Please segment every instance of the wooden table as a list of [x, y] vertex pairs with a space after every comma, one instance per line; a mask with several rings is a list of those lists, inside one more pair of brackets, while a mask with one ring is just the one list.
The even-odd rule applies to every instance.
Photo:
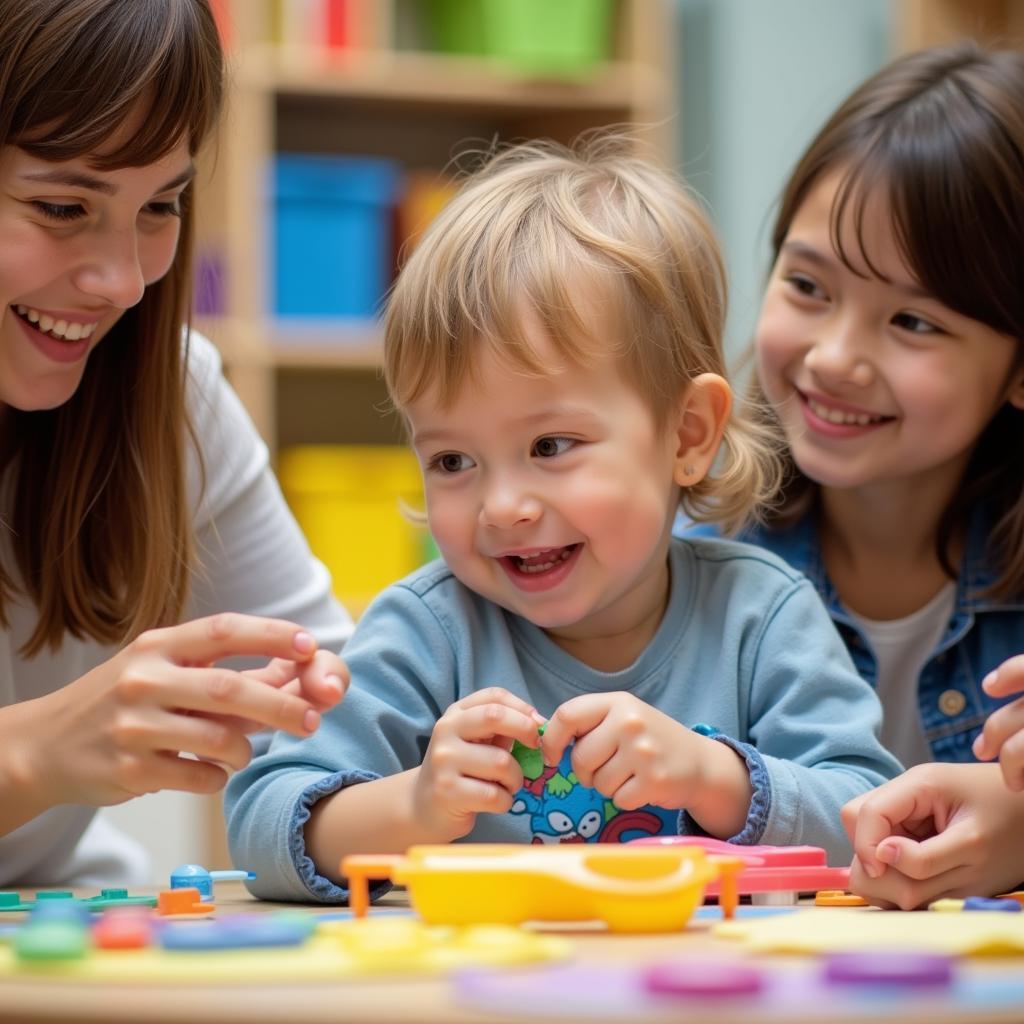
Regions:
[[[416, 979], [396, 978], [292, 984], [155, 985], [106, 985], [64, 982], [55, 983], [35, 978], [0, 980], [0, 1021], [39, 1024], [78, 1022], [113, 1024], [270, 1024], [346, 1024], [351, 1021], [372, 1024], [448, 1024], [485, 1020], [501, 1024], [570, 1024], [594, 1021], [594, 1015], [547, 1015], [543, 1006], [525, 1008], [526, 1012], [485, 1015], [459, 1004], [445, 978]], [[614, 936], [599, 932], [579, 932], [570, 936], [579, 948], [575, 962], [592, 966], [640, 964], [711, 950], [719, 957], [732, 955], [729, 944], [710, 938], [705, 927], [693, 925], [682, 934], [643, 936]], [[869, 1018], [873, 1024], [917, 1024], [926, 1015], [929, 1024], [1005, 1024], [1010, 1021], [1024, 1021], [1024, 1006], [966, 1013], [931, 1005], [920, 1014], [890, 1012], [883, 1001]], [[664, 1013], [637, 1015], [636, 1020], [754, 1024], [763, 1019], [779, 1020], [778, 1015], [752, 1013], [750, 1006], [702, 1010], [689, 1003], [670, 1005]], [[238, 883], [219, 883], [216, 900], [221, 913], [278, 910], [283, 905], [257, 902]], [[1023, 959], [972, 962], [966, 969], [1001, 977], [1024, 975]], [[835, 1010], [823, 1004], [798, 1017], [799, 1024], [834, 1024]], [[777, 970], [792, 970], [802, 965], [798, 958], [759, 960]]]

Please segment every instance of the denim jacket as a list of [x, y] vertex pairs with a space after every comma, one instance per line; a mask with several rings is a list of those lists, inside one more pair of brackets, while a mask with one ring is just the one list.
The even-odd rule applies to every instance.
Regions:
[[[988, 673], [1010, 657], [1024, 652], [1024, 599], [994, 599], [983, 594], [997, 576], [986, 556], [987, 517], [977, 512], [970, 522], [964, 556], [956, 584], [954, 611], [942, 637], [922, 671], [918, 683], [918, 700], [923, 728], [934, 759], [943, 762], [974, 762], [972, 744], [989, 713], [1017, 697], [991, 698], [983, 690], [980, 684]], [[759, 526], [747, 529], [738, 539], [767, 548], [804, 574], [816, 588], [848, 648], [858, 672], [873, 686], [877, 683], [877, 662], [866, 638], [844, 608], [823, 564], [813, 515], [809, 515], [795, 525], [782, 529]], [[714, 527], [691, 525], [685, 527], [686, 535], [715, 535]]]

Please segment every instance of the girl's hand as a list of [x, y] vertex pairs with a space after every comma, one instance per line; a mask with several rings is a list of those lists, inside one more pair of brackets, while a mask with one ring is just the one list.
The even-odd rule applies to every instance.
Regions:
[[1008, 792], [995, 765], [948, 764], [921, 764], [844, 806], [841, 816], [855, 851], [849, 888], [878, 906], [911, 910], [941, 898], [1000, 893], [1015, 888], [1024, 873], [1018, 838], [1024, 831], [1024, 797]]
[[544, 720], [531, 705], [500, 687], [492, 687], [475, 693], [450, 706], [434, 727], [424, 760], [417, 772], [412, 798], [412, 816], [415, 823], [446, 842], [466, 835], [472, 830], [477, 814], [482, 812], [501, 813], [508, 811], [524, 780], [521, 768], [510, 752], [514, 739], [534, 749], [539, 744], [538, 727]]
[[651, 804], [666, 809], [686, 809], [708, 833], [726, 838], [740, 832], [746, 819], [752, 791], [746, 766], [736, 753], [723, 744], [695, 732], [627, 692], [578, 696], [561, 705], [550, 719], [540, 744], [547, 765], [558, 765], [567, 745], [575, 739], [571, 762], [574, 773], [583, 785], [593, 788], [625, 811]]
[[[987, 761], [998, 756], [1006, 786], [1015, 793], [1024, 790], [1024, 697], [1002, 707], [990, 715], [986, 721], [982, 732], [975, 741], [973, 751], [978, 760]], [[1019, 655], [1006, 661], [983, 680], [984, 691], [994, 698], [1024, 691], [1024, 655]]]
[[[341, 660], [328, 652], [318, 652], [314, 638], [290, 622], [233, 614], [222, 614], [144, 633], [105, 663], [58, 691], [8, 709], [6, 764], [13, 785], [34, 791], [43, 808], [60, 803], [113, 804], [163, 788], [210, 794], [225, 785], [228, 770], [244, 768], [252, 754], [245, 734], [267, 726], [305, 737], [318, 727], [321, 712], [339, 701], [348, 685], [348, 672]], [[264, 669], [245, 673], [212, 666], [215, 661], [234, 656], [261, 656], [273, 659]], [[199, 760], [181, 756], [186, 751]]]

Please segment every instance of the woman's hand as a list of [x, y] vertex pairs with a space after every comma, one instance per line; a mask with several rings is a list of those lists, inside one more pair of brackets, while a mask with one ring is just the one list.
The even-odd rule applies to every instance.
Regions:
[[855, 851], [849, 888], [878, 906], [911, 910], [941, 898], [996, 894], [1014, 889], [1024, 878], [1024, 866], [1019, 839], [1024, 832], [1024, 796], [1007, 791], [996, 765], [921, 764], [844, 806], [841, 816]]
[[[1024, 697], [998, 709], [989, 716], [980, 735], [975, 740], [973, 751], [979, 760], [988, 761], [998, 756], [1006, 786], [1015, 793], [1024, 790]], [[1019, 655], [1006, 661], [984, 679], [983, 684], [986, 693], [993, 697], [1000, 697], [1024, 691], [1024, 655]]]
[[[37, 812], [62, 802], [109, 806], [162, 788], [209, 794], [224, 786], [229, 771], [245, 767], [252, 755], [246, 734], [266, 726], [304, 737], [317, 729], [321, 713], [340, 701], [348, 685], [348, 671], [338, 656], [318, 649], [314, 638], [293, 623], [236, 614], [222, 614], [142, 634], [119, 653], [74, 682], [46, 696], [4, 709], [0, 731], [3, 741], [1, 780], [21, 793], [23, 805], [31, 792]], [[216, 661], [235, 656], [258, 656], [273, 659], [262, 669], [241, 672], [213, 666]]]
[[489, 687], [453, 704], [435, 724], [423, 763], [417, 770], [412, 795], [412, 819], [415, 824], [447, 842], [468, 834], [473, 828], [477, 814], [482, 812], [501, 813], [509, 810], [516, 794], [523, 784], [522, 769], [510, 752], [514, 739], [533, 749], [539, 745], [538, 727], [545, 720], [527, 702], [500, 687]]

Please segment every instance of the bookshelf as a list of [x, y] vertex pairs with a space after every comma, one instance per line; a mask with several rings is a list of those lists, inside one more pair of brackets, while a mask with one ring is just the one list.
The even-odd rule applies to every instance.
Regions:
[[273, 453], [289, 444], [398, 442], [398, 426], [380, 411], [386, 396], [379, 374], [380, 332], [374, 320], [282, 319], [273, 316], [269, 256], [272, 226], [266, 183], [269, 166], [277, 152], [377, 155], [412, 171], [440, 173], [463, 148], [538, 136], [568, 141], [588, 127], [638, 124], [645, 143], [669, 163], [675, 162], [677, 132], [673, 0], [612, 0], [609, 58], [573, 76], [527, 74], [493, 58], [432, 51], [426, 16], [430, 0], [343, 0], [350, 38], [344, 47], [331, 47], [301, 24], [318, 5], [307, 0], [219, 0], [219, 12], [227, 27], [231, 71], [227, 110], [218, 145], [205, 156], [197, 199], [201, 252], [215, 254], [220, 301], [216, 315], [197, 316], [196, 325], [219, 345], [231, 380]]

